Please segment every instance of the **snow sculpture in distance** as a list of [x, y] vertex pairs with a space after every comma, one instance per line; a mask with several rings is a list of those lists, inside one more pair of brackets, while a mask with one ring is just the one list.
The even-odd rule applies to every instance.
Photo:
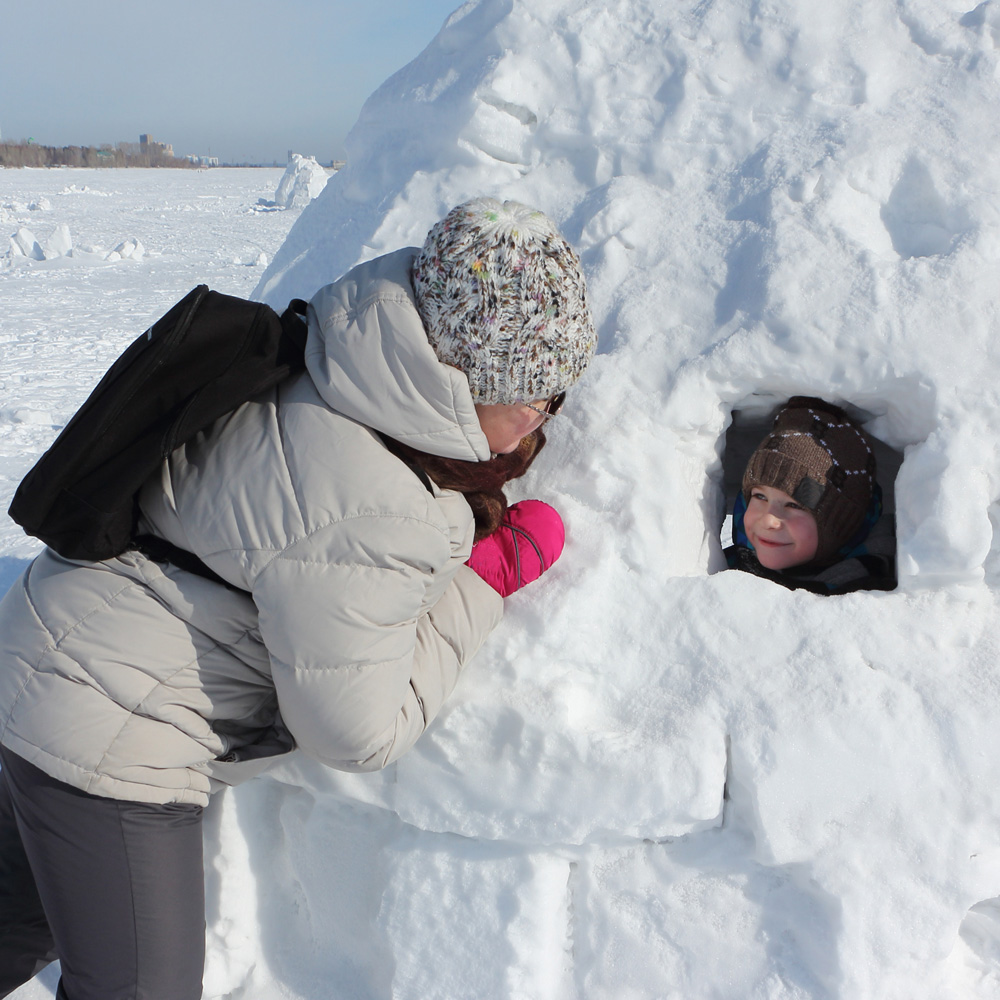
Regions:
[[277, 207], [288, 209], [304, 207], [322, 191], [327, 181], [327, 175], [324, 169], [313, 156], [306, 157], [293, 153], [276, 191], [274, 201]]

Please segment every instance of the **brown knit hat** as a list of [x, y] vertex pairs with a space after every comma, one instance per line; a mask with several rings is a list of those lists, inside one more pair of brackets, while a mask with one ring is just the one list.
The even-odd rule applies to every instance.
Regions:
[[875, 486], [876, 460], [868, 437], [841, 409], [818, 398], [795, 396], [777, 414], [771, 431], [750, 458], [742, 482], [744, 498], [748, 504], [754, 486], [768, 486], [785, 492], [815, 516], [818, 532], [818, 545], [815, 561], [829, 560], [859, 529], [870, 506]]

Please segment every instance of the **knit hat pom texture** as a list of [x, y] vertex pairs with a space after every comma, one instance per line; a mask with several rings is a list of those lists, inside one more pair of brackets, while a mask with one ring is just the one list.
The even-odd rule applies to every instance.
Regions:
[[585, 281], [578, 256], [546, 215], [517, 202], [478, 198], [458, 206], [432, 228], [414, 264], [412, 276], [417, 305], [430, 342], [440, 360], [459, 368], [468, 377], [474, 401], [483, 404], [527, 402], [548, 398], [567, 389], [581, 376], [596, 351], [597, 337], [587, 300]]

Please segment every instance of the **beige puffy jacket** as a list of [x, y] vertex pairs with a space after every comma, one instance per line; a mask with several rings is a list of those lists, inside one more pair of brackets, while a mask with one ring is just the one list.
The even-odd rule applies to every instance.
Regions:
[[140, 495], [143, 527], [193, 552], [238, 591], [131, 552], [101, 563], [68, 562], [46, 549], [0, 603], [0, 739], [3, 745], [62, 781], [101, 796], [152, 802], [205, 802], [216, 783], [238, 781], [293, 745], [334, 768], [363, 771], [383, 767], [413, 745], [454, 687], [461, 669], [502, 617], [502, 599], [465, 565], [474, 535], [471, 509], [460, 494], [428, 487], [386, 448], [375, 430], [432, 453], [475, 461], [490, 456], [463, 374], [436, 361], [415, 309], [409, 277], [413, 251], [407, 249], [361, 265], [317, 294], [310, 305], [307, 371], [235, 411], [172, 455]]

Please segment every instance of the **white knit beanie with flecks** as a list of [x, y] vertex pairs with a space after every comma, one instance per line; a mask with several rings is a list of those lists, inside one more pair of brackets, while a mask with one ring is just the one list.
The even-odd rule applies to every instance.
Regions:
[[519, 203], [479, 197], [456, 207], [431, 229], [413, 267], [412, 278], [418, 309], [430, 342], [440, 360], [459, 368], [468, 377], [474, 401], [483, 404], [510, 403], [547, 399], [571, 386], [583, 373], [595, 353], [597, 341], [579, 258], [546, 215]]

